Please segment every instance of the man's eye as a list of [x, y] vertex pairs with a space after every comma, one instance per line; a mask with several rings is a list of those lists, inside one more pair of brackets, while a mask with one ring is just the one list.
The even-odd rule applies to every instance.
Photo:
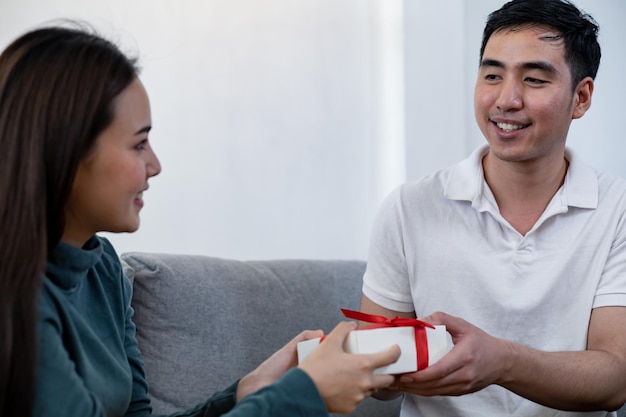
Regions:
[[531, 84], [534, 84], [539, 85], [547, 83], [547, 81], [542, 80], [530, 77], [527, 77], [525, 81]]

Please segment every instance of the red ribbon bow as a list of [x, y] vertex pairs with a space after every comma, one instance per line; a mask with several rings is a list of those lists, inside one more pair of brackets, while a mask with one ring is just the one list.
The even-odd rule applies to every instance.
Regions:
[[371, 324], [363, 328], [365, 329], [396, 327], [413, 327], [415, 331], [415, 341], [417, 360], [417, 370], [425, 369], [428, 365], [428, 343], [426, 333], [426, 327], [435, 328], [432, 324], [413, 318], [405, 318], [399, 317], [389, 318], [346, 309], [340, 309], [345, 317], [370, 323]]

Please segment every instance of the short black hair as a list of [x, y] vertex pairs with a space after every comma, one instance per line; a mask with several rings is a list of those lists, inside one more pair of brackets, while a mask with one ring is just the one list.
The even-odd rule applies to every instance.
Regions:
[[483, 34], [480, 52], [481, 62], [488, 39], [496, 32], [505, 29], [524, 28], [544, 25], [555, 29], [564, 43], [565, 51], [565, 59], [570, 69], [573, 89], [584, 78], [588, 76], [595, 80], [600, 62], [601, 50], [598, 40], [599, 25], [590, 15], [582, 11], [569, 1], [565, 0], [512, 0], [489, 15]]

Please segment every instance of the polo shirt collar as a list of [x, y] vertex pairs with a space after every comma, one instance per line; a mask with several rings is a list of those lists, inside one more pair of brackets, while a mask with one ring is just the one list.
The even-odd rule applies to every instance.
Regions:
[[[444, 189], [444, 197], [453, 200], [470, 201], [474, 207], [481, 207], [486, 185], [482, 165], [482, 160], [490, 148], [486, 144], [474, 150], [470, 156], [453, 167], [451, 171]], [[565, 158], [570, 162], [562, 190], [565, 203], [569, 206], [591, 209], [597, 209], [599, 189], [596, 171], [582, 162], [580, 158], [571, 149], [566, 147]]]
[[568, 205], [581, 208], [594, 209], [598, 207], [599, 193], [599, 189], [597, 172], [591, 167], [583, 163], [581, 159], [570, 148], [566, 148], [565, 152], [565, 156], [569, 163], [568, 172], [565, 179], [564, 187]]

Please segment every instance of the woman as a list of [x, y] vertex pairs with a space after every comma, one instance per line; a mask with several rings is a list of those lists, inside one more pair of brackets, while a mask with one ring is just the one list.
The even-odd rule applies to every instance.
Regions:
[[[148, 179], [160, 173], [161, 166], [148, 141], [151, 124], [148, 96], [139, 78], [135, 62], [122, 54], [116, 46], [85, 28], [50, 27], [30, 31], [13, 42], [0, 56], [0, 318], [0, 414], [4, 416], [146, 416], [151, 414], [146, 380], [136, 340], [130, 304], [130, 284], [123, 274], [117, 255], [107, 239], [96, 236], [97, 231], [132, 232], [138, 229], [143, 192], [148, 189]], [[349, 412], [368, 394], [393, 382], [392, 375], [372, 375], [375, 368], [394, 362], [400, 354], [397, 347], [376, 355], [347, 355], [340, 346], [354, 325], [341, 322], [315, 352], [296, 368], [296, 342], [321, 335], [320, 331], [303, 331], [250, 374], [180, 416], [231, 416], [324, 415], [328, 412]]]

